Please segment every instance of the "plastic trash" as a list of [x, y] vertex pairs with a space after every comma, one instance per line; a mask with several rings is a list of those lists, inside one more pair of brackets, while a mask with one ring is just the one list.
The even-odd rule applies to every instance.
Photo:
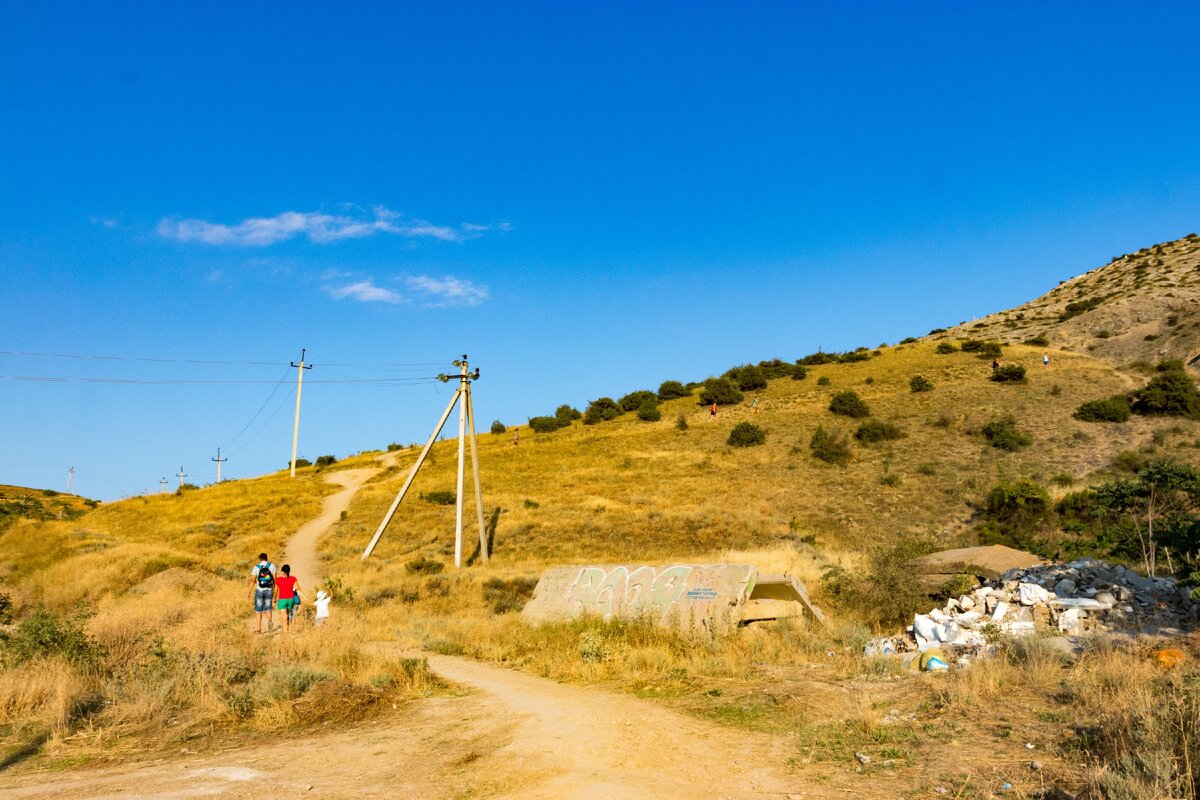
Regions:
[[1176, 667], [1186, 659], [1187, 655], [1183, 650], [1176, 648], [1165, 648], [1155, 651], [1153, 656], [1156, 666], [1162, 669], [1168, 669]]
[[919, 666], [922, 671], [936, 671], [947, 670], [949, 667], [942, 649], [935, 647], [931, 647], [923, 652], [920, 657]]

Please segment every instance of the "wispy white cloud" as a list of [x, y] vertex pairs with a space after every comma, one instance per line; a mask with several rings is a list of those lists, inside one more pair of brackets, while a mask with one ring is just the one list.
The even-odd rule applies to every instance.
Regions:
[[108, 229], [113, 229], [119, 224], [119, 220], [115, 218], [93, 215], [89, 217], [90, 224], [98, 225]]
[[392, 304], [400, 303], [404, 298], [399, 292], [375, 285], [371, 280], [364, 280], [338, 287], [330, 286], [324, 287], [326, 292], [336, 299], [350, 299], [362, 302], [382, 302]]
[[440, 279], [428, 276], [408, 276], [405, 282], [410, 291], [427, 305], [436, 307], [447, 306], [476, 306], [488, 299], [489, 295], [487, 288], [466, 280], [456, 278], [452, 276], [446, 276]]
[[372, 277], [353, 279], [352, 274], [330, 269], [321, 276], [325, 284], [322, 288], [329, 295], [338, 300], [349, 299], [361, 302], [380, 302], [392, 304], [411, 303], [430, 308], [476, 306], [490, 298], [487, 288], [471, 281], [450, 276], [439, 278], [424, 275], [399, 277], [395, 287], [377, 285]]
[[[470, 235], [478, 235], [477, 226], [467, 227], [470, 223], [454, 228], [407, 216], [383, 207], [375, 207], [368, 215], [348, 213], [303, 212], [289, 211], [270, 217], [251, 217], [234, 224], [216, 223], [201, 219], [161, 219], [156, 229], [160, 236], [183, 242], [197, 242], [205, 244], [261, 247], [300, 237], [319, 244], [386, 234], [412, 239], [428, 238], [445, 241], [460, 241]], [[481, 226], [490, 229], [495, 226]]]

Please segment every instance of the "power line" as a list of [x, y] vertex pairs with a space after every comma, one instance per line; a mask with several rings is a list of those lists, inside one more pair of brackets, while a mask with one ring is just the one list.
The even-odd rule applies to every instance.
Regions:
[[[85, 360], [128, 361], [155, 363], [201, 364], [217, 365], [285, 366], [283, 362], [267, 361], [247, 361], [130, 356], [57, 353], [28, 351], [0, 351], [0, 356], [53, 358]], [[409, 367], [419, 368], [441, 366], [443, 361], [427, 362], [359, 363], [330, 363], [329, 366], [339, 366], [365, 368], [386, 368]]]
[[251, 418], [235, 436], [224, 444], [227, 450], [254, 422], [271, 401], [282, 385], [290, 367], [285, 367], [283, 372], [271, 391], [267, 398]]
[[[121, 384], [130, 385], [269, 385], [279, 382], [272, 380], [183, 379], [141, 379], [102, 377], [13, 375], [0, 375], [0, 381], [67, 383]], [[437, 381], [437, 376], [407, 376], [409, 377], [377, 378], [315, 379], [310, 383], [329, 384], [388, 385], [415, 385]]]

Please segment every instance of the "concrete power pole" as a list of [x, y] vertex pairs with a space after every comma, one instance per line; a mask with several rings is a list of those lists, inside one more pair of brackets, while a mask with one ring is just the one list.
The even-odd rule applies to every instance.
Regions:
[[[460, 401], [456, 512], [455, 567], [462, 567], [463, 498], [466, 438], [469, 429], [481, 559], [486, 563], [489, 559], [488, 545], [484, 523], [483, 506], [478, 460], [476, 432], [470, 384], [480, 377], [479, 369], [469, 373], [467, 357], [464, 353], [461, 361], [455, 361], [454, 365], [459, 367], [459, 385], [396, 497], [362, 556], [364, 560], [370, 556], [405, 495], [456, 404]], [[437, 377], [445, 383], [453, 378], [444, 374]]]
[[75, 467], [71, 466], [68, 471], [68, 475], [66, 491], [69, 494], [74, 493], [75, 486], [74, 485], [74, 468]]
[[291, 366], [297, 368], [298, 372], [297, 381], [297, 392], [293, 436], [293, 440], [290, 467], [290, 477], [295, 477], [298, 440], [298, 433], [300, 416], [302, 383], [302, 379], [305, 369], [312, 369], [312, 365], [307, 365], [303, 362], [306, 350], [302, 348], [301, 358], [299, 363], [291, 362]]
[[160, 479], [160, 483], [161, 489], [160, 493], [166, 493], [166, 488], [167, 480], [165, 476]]
[[218, 446], [217, 453], [217, 457], [209, 460], [217, 462], [217, 483], [222, 482], [221, 471], [221, 466], [223, 462], [228, 461], [228, 457], [224, 458], [221, 458], [220, 453], [220, 449]]
[[179, 488], [182, 489], [184, 482], [184, 480], [187, 476], [183, 469], [182, 465], [179, 472], [177, 475], [179, 482]]

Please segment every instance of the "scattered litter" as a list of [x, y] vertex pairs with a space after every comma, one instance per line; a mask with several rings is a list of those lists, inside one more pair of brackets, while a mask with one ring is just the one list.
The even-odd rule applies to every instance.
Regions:
[[1041, 762], [1036, 760], [1032, 760], [1029, 766], [1032, 771], [1039, 771], [1043, 768]]
[[1178, 648], [1165, 648], [1156, 651], [1154, 654], [1154, 659], [1156, 666], [1162, 669], [1174, 668], [1186, 659], [1186, 653]]
[[855, 758], [862, 764], [869, 764], [871, 760], [871, 757], [865, 754], [860, 752], [855, 752]]
[[936, 647], [931, 647], [922, 652], [920, 656], [919, 664], [921, 671], [933, 671], [948, 670], [948, 665], [945, 655], [941, 649]]
[[941, 786], [936, 786], [934, 789], [935, 793], [941, 795], [949, 794], [949, 790], [945, 787]]
[[1036, 746], [1032, 743], [1026, 743], [1024, 747], [1028, 750], [1034, 750]]
[[[974, 657], [987, 655], [995, 651], [994, 634], [1015, 637], [1044, 633], [1062, 640], [1057, 647], [1065, 653], [1078, 651], [1078, 636], [1099, 634], [1178, 636], [1184, 627], [1200, 622], [1200, 604], [1192, 599], [1188, 589], [1177, 585], [1173, 578], [1148, 578], [1122, 566], [1086, 558], [1063, 564], [1043, 564], [1011, 569], [968, 593], [949, 599], [944, 606], [915, 616], [906, 636], [874, 639], [864, 647], [864, 656], [898, 655], [907, 666], [913, 660], [906, 654], [937, 649], [935, 669], [943, 669], [952, 663], [962, 667]], [[1171, 668], [1187, 656], [1183, 651], [1171, 648], [1158, 651], [1168, 655], [1154, 657], [1161, 668]], [[921, 659], [916, 665], [926, 670], [929, 659]]]

